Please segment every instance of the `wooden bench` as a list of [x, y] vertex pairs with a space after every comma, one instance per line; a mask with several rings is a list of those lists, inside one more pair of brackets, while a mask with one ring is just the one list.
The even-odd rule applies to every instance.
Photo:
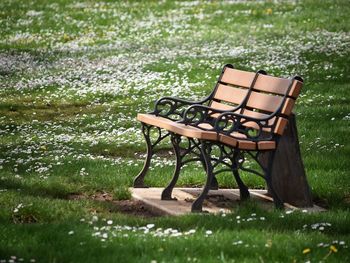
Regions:
[[[153, 112], [146, 114], [138, 114], [137, 118], [142, 124], [142, 129], [147, 145], [147, 155], [143, 169], [134, 181], [134, 187], [145, 187], [144, 180], [155, 148], [161, 141], [170, 136], [176, 158], [176, 164], [173, 177], [169, 184], [162, 193], [162, 200], [172, 200], [172, 191], [178, 179], [181, 167], [188, 162], [198, 161], [202, 163], [207, 175], [207, 179], [201, 194], [192, 205], [192, 211], [202, 211], [202, 204], [207, 194], [210, 189], [217, 189], [218, 185], [215, 176], [221, 172], [228, 171], [232, 172], [240, 191], [240, 195], [243, 200], [249, 198], [249, 192], [247, 187], [240, 178], [239, 169], [253, 173], [265, 179], [270, 193], [277, 208], [283, 208], [283, 201], [274, 188], [272, 177], [272, 168], [277, 147], [286, 127], [294, 105], [303, 85], [303, 80], [297, 76], [291, 79], [279, 78], [267, 75], [265, 71], [248, 72], [235, 69], [229, 64], [224, 67], [215, 87], [210, 95], [201, 101], [189, 101], [171, 97], [164, 97], [157, 101]], [[247, 155], [254, 159], [260, 167], [260, 171], [244, 166]], [[157, 130], [157, 137], [152, 142], [150, 134], [152, 129]], [[264, 153], [269, 153], [268, 160], [263, 162], [260, 157]]]

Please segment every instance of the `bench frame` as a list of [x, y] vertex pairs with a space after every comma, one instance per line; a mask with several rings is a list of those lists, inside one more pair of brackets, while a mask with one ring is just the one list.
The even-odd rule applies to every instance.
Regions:
[[[212, 131], [224, 136], [231, 137], [234, 132], [239, 132], [247, 137], [239, 139], [250, 142], [271, 141], [276, 142], [276, 146], [273, 150], [255, 149], [247, 149], [243, 150], [238, 147], [234, 147], [218, 140], [212, 140], [193, 138], [177, 134], [173, 132], [162, 129], [159, 127], [142, 122], [142, 132], [147, 145], [147, 154], [143, 168], [134, 181], [134, 188], [146, 187], [144, 183], [144, 179], [149, 168], [155, 147], [166, 138], [170, 137], [176, 159], [176, 164], [172, 179], [168, 185], [163, 191], [161, 197], [162, 200], [173, 200], [172, 193], [180, 174], [181, 169], [185, 164], [196, 161], [200, 161], [205, 169], [207, 175], [207, 179], [202, 192], [192, 205], [192, 212], [201, 212], [203, 202], [207, 195], [210, 189], [218, 189], [218, 184], [216, 177], [219, 173], [228, 171], [232, 172], [240, 191], [241, 200], [247, 200], [250, 196], [248, 188], [243, 182], [239, 174], [239, 169], [249, 172], [261, 177], [266, 181], [269, 191], [273, 198], [276, 208], [284, 208], [283, 202], [274, 189], [272, 183], [272, 167], [278, 143], [281, 135], [271, 132], [267, 132], [263, 130], [274, 131], [278, 121], [269, 122], [277, 116], [289, 117], [281, 114], [285, 102], [289, 97], [290, 91], [295, 80], [303, 82], [302, 78], [298, 76], [290, 79], [290, 83], [286, 93], [283, 97], [283, 102], [275, 111], [265, 118], [256, 118], [242, 114], [240, 110], [245, 107], [259, 75], [266, 75], [266, 72], [261, 70], [257, 71], [245, 98], [239, 105], [228, 110], [221, 110], [210, 107], [210, 103], [221, 82], [222, 77], [226, 68], [234, 68], [229, 64], [224, 67], [215, 87], [210, 95], [200, 101], [191, 101], [170, 97], [163, 97], [156, 102], [154, 110], [150, 114], [168, 119], [174, 122], [180, 123], [200, 129], [204, 131]], [[244, 166], [245, 161], [247, 156], [253, 158], [262, 170], [262, 172], [251, 169]], [[265, 165], [259, 160], [261, 153], [271, 152], [268, 161]], [[150, 134], [152, 129], [156, 129], [157, 133], [157, 138], [152, 142]], [[254, 123], [259, 128], [255, 129], [244, 126], [246, 122]], [[218, 169], [220, 163], [226, 168]], [[207, 123], [210, 128], [202, 126]], [[184, 140], [187, 140], [185, 145], [183, 144]]]

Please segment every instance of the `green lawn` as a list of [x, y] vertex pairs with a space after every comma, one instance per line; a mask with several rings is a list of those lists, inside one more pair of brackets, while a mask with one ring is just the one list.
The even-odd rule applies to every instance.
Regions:
[[[350, 5], [348, 0], [288, 1], [159, 1], [85, 1], [77, 2], [66, 0], [44, 1], [1, 0], [0, 8], [0, 262], [261, 262], [350, 262], [350, 65]], [[287, 76], [300, 74], [306, 83], [297, 104], [296, 111], [303, 158], [315, 201], [327, 208], [327, 212], [316, 214], [263, 210], [251, 202], [243, 204], [229, 214], [219, 215], [191, 215], [180, 217], [140, 217], [122, 212], [116, 201], [131, 198], [128, 190], [134, 177], [142, 169], [145, 147], [139, 123], [135, 120], [137, 112], [150, 111], [155, 100], [162, 96], [180, 96], [194, 99], [203, 97], [211, 91], [222, 67], [225, 63], [233, 63], [237, 68], [253, 71], [264, 68], [270, 75]], [[170, 179], [175, 161], [168, 144], [164, 143], [166, 150], [156, 157], [146, 182], [152, 186], [165, 186]], [[182, 173], [178, 185], [199, 186], [204, 183], [204, 173], [199, 166], [187, 166]], [[242, 175], [250, 188], [264, 188], [263, 181], [249, 174]], [[236, 187], [231, 177], [225, 174], [218, 178], [222, 187]], [[97, 197], [105, 193], [115, 201], [99, 201]]]

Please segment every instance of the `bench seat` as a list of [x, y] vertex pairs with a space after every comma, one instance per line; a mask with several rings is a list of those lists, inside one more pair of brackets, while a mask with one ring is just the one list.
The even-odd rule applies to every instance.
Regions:
[[[243, 134], [236, 132], [232, 133], [231, 135], [237, 138], [235, 138], [212, 131], [208, 131], [204, 130], [198, 128], [173, 121], [163, 117], [150, 114], [140, 114], [140, 112], [137, 116], [137, 120], [143, 123], [161, 128], [174, 133], [180, 135], [192, 138], [214, 141], [218, 141], [227, 145], [235, 147], [244, 150], [271, 150], [276, 148], [276, 144], [275, 141], [264, 141], [254, 142], [249, 140], [245, 140], [246, 136]], [[199, 125], [202, 127], [200, 128], [209, 129], [213, 128], [208, 124], [204, 123]], [[238, 139], [240, 137], [243, 139]]]
[[202, 139], [207, 140], [211, 140], [215, 141], [217, 138], [217, 133], [213, 131], [205, 131], [195, 127], [176, 122], [173, 121], [163, 117], [150, 114], [138, 114], [136, 119], [143, 123], [161, 128], [174, 133], [180, 135], [192, 138]]

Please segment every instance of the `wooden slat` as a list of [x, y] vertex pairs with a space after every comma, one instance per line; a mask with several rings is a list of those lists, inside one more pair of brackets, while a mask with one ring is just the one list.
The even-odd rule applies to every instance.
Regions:
[[[247, 106], [251, 108], [262, 110], [267, 112], [271, 112], [271, 113], [278, 109], [278, 108], [281, 104], [283, 100], [283, 97], [271, 95], [266, 94], [257, 92], [252, 92], [247, 103]], [[292, 98], [287, 98], [282, 108], [282, 109], [281, 113], [285, 115], [290, 115], [292, 111], [295, 101]]]
[[213, 129], [213, 126], [208, 123], [201, 123], [197, 125], [199, 126], [197, 127], [200, 127], [204, 129], [210, 130]]
[[250, 96], [248, 101], [247, 104], [248, 107], [257, 109], [269, 112], [274, 112], [280, 105], [283, 99], [282, 97], [278, 96], [270, 95], [253, 91]]
[[215, 109], [226, 111], [230, 111], [236, 106], [233, 106], [229, 105], [214, 101], [213, 100], [210, 106], [211, 107]]
[[[224, 111], [234, 112], [235, 113], [239, 113], [239, 110], [237, 110], [233, 111], [233, 110], [236, 106], [229, 105], [221, 103], [214, 101], [213, 100], [210, 106], [212, 108]], [[214, 113], [216, 114], [211, 114], [210, 117], [215, 118], [219, 117], [220, 113]]]
[[218, 100], [219, 100], [236, 104], [240, 104], [244, 99], [246, 96], [248, 92], [248, 89], [242, 89], [228, 86], [221, 84], [220, 83], [214, 95], [214, 98]]
[[243, 111], [243, 115], [244, 115], [255, 118], [265, 118], [269, 116], [268, 114], [260, 113], [261, 112], [257, 112], [250, 110], [246, 109]]
[[[248, 149], [252, 150], [256, 148], [256, 143], [251, 141], [238, 139], [241, 138], [245, 138], [247, 137], [243, 134], [236, 132], [235, 132], [228, 136], [223, 134], [219, 134], [219, 141], [220, 141], [224, 143], [236, 147], [234, 146], [238, 146], [241, 149]], [[233, 136], [235, 137], [230, 137]]]
[[274, 133], [276, 133], [280, 135], [282, 135], [286, 126], [288, 122], [288, 120], [284, 118], [280, 117], [279, 119], [278, 117], [277, 123], [275, 127]]
[[[259, 125], [255, 122], [253, 121], [248, 121], [242, 124], [243, 126], [252, 128], [258, 130], [260, 129]], [[263, 127], [263, 131], [270, 132], [271, 132], [271, 128]], [[241, 120], [244, 121], [244, 119]]]
[[276, 147], [276, 142], [274, 141], [261, 141], [259, 142], [258, 143], [258, 149], [261, 150], [268, 150], [275, 149]]
[[[243, 123], [245, 124], [241, 124], [245, 127], [248, 127], [258, 130], [260, 129], [258, 124], [252, 121], [248, 121], [248, 122]], [[242, 123], [244, 120], [245, 119], [242, 119]]]
[[[265, 118], [269, 116], [270, 115], [266, 114], [245, 109], [243, 112], [243, 116], [244, 115], [255, 118]], [[258, 129], [257, 125], [252, 125], [249, 123], [245, 123], [248, 124], [244, 126], [251, 127], [257, 129]], [[272, 124], [274, 122], [275, 118], [276, 117], [274, 117], [269, 120], [269, 124]], [[270, 131], [271, 129], [266, 128], [263, 130]]]
[[263, 91], [268, 93], [272, 93], [280, 95], [285, 95], [287, 92], [290, 84], [290, 80], [288, 79], [280, 78], [267, 75], [265, 75], [259, 74], [259, 75], [255, 83], [254, 88], [256, 90]]
[[[238, 138], [234, 138], [229, 136], [220, 134], [219, 137], [219, 141], [228, 145], [230, 145], [234, 147], [237, 147], [244, 150], [254, 150], [257, 148], [260, 150], [268, 150], [275, 149], [276, 147], [276, 142], [274, 141], [261, 141], [257, 143], [256, 143], [252, 141], [242, 140]], [[236, 133], [232, 136], [239, 137]]]
[[[261, 75], [261, 73], [258, 77], [256, 83], [255, 81], [254, 89], [257, 90], [265, 92], [270, 93], [281, 95], [285, 95], [287, 92], [290, 84], [290, 80], [288, 79], [281, 78], [265, 75]], [[297, 80], [294, 80], [288, 95], [294, 98], [297, 98], [300, 93], [303, 83]]]
[[174, 133], [188, 137], [201, 139], [212, 140], [217, 140], [217, 133], [212, 131], [205, 131], [195, 127], [175, 122], [168, 119], [150, 114], [138, 114], [137, 116], [137, 120], [157, 127], [165, 129]]
[[219, 138], [218, 136], [219, 141], [228, 145], [230, 145], [234, 147], [237, 146], [237, 139], [231, 137], [226, 135], [220, 134], [219, 133]]
[[238, 143], [238, 147], [239, 149], [250, 150], [255, 150], [257, 146], [255, 142], [251, 141], [239, 140]]
[[301, 89], [303, 85], [303, 83], [297, 80], [294, 80], [293, 84], [289, 93], [289, 97], [290, 96], [294, 98], [297, 98], [299, 96]]
[[243, 71], [235, 69], [227, 68], [226, 68], [221, 79], [221, 81], [229, 84], [238, 86], [248, 88], [250, 87], [253, 81], [256, 74], [257, 73]]
[[287, 98], [284, 105], [283, 106], [281, 113], [288, 116], [289, 115], [290, 115], [294, 106], [295, 102], [293, 99], [289, 98]]

